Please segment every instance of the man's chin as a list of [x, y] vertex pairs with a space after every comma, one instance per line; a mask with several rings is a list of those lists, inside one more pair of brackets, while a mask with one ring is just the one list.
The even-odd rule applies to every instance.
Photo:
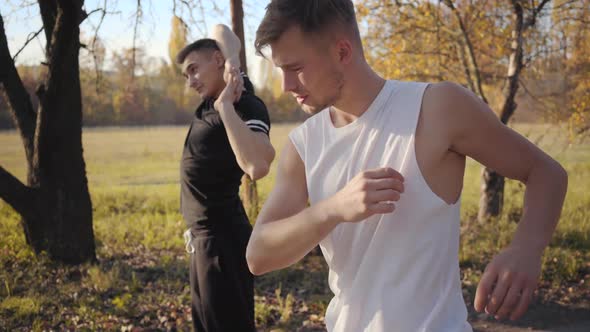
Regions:
[[198, 95], [202, 98], [200, 99], [206, 99], [212, 97], [211, 94], [204, 90], [199, 90], [201, 91], [197, 91]]
[[316, 114], [323, 110], [326, 107], [321, 107], [304, 104], [302, 104], [301, 107], [303, 111], [307, 114], [312, 115]]

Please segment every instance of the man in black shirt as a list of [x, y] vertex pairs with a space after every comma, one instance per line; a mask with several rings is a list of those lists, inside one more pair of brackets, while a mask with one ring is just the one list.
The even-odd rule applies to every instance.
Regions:
[[270, 122], [266, 106], [254, 93], [252, 84], [245, 75], [240, 75], [235, 63], [239, 49], [239, 40], [223, 25], [219, 40], [205, 38], [192, 43], [179, 52], [176, 60], [181, 66], [188, 85], [200, 94], [203, 100], [196, 111], [184, 144], [181, 165], [181, 211], [188, 227], [185, 237], [187, 251], [191, 252], [190, 273], [193, 323], [196, 331], [254, 331], [253, 277], [248, 269], [245, 258], [245, 251], [252, 229], [238, 195], [241, 177], [244, 173], [254, 180], [265, 176], [274, 157], [274, 150], [269, 139]]

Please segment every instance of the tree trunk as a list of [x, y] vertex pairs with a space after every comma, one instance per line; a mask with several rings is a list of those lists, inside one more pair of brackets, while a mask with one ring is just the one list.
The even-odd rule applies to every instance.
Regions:
[[73, 264], [96, 260], [92, 219], [92, 207], [88, 189], [82, 145], [82, 107], [78, 56], [80, 44], [79, 39], [79, 24], [85, 17], [81, 0], [59, 1], [39, 1], [46, 35], [50, 36], [46, 50], [49, 70], [45, 84], [38, 88], [40, 104], [37, 114], [32, 111], [30, 99], [19, 77], [9, 53], [3, 23], [0, 17], [0, 73], [5, 74], [0, 77], [10, 101], [10, 110], [21, 134], [27, 156], [28, 176], [27, 187], [0, 166], [0, 197], [22, 216], [22, 222], [27, 242], [37, 254], [45, 250], [53, 260]]
[[493, 170], [485, 167], [482, 170], [482, 183], [480, 200], [479, 204], [478, 219], [481, 222], [485, 222], [491, 219], [491, 217], [496, 217], [502, 212], [503, 204], [504, 185], [505, 181], [504, 177]]
[[[245, 51], [245, 45], [246, 45], [244, 37], [243, 20], [243, 15], [244, 17], [242, 0], [230, 0], [232, 24], [232, 30], [239, 38], [242, 46], [240, 50], [240, 56], [241, 70], [247, 75], [247, 65]], [[258, 195], [256, 182], [251, 180], [247, 175], [244, 175], [242, 179], [242, 200], [248, 215], [251, 220], [258, 214]]]
[[[513, 1], [514, 27], [512, 34], [511, 54], [509, 59], [509, 63], [507, 77], [508, 82], [503, 93], [505, 98], [501, 112], [499, 116], [502, 123], [506, 125], [516, 109], [517, 105], [515, 99], [518, 91], [520, 74], [524, 66], [523, 61], [523, 38], [524, 26], [523, 9], [521, 5], [518, 1]], [[496, 217], [500, 215], [502, 211], [503, 203], [504, 184], [505, 180], [503, 176], [493, 170], [485, 167], [482, 172], [482, 182], [480, 202], [478, 214], [478, 218], [479, 222], [486, 222], [492, 217]]]
[[243, 23], [243, 16], [244, 16], [242, 0], [230, 0], [231, 15], [232, 23], [232, 28], [233, 32], [237, 35], [240, 40], [242, 46], [240, 49], [240, 58], [241, 68], [244, 73], [247, 74], [247, 67], [245, 51], [245, 41]]

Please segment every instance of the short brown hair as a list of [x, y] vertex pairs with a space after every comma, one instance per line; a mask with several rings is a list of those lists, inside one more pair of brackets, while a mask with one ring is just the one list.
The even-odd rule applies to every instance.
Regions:
[[219, 47], [216, 41], [212, 39], [207, 38], [203, 38], [192, 43], [184, 47], [176, 56], [175, 60], [177, 64], [182, 64], [190, 52], [197, 51], [220, 51]]
[[285, 31], [294, 24], [299, 26], [305, 34], [322, 32], [335, 24], [339, 24], [350, 29], [359, 45], [361, 44], [359, 31], [355, 15], [354, 6], [351, 0], [272, 0], [266, 8], [266, 13], [256, 33], [255, 47], [257, 54], [262, 55], [262, 48], [278, 40]]

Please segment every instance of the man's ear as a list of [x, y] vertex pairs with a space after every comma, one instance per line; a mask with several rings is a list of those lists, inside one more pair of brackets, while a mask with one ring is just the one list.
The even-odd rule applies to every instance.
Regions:
[[223, 68], [225, 64], [225, 59], [220, 50], [215, 50], [213, 54], [213, 60], [214, 60], [217, 67], [219, 68]]
[[335, 47], [336, 49], [338, 62], [342, 64], [348, 64], [352, 61], [353, 47], [351, 42], [347, 39], [342, 39], [337, 41]]

